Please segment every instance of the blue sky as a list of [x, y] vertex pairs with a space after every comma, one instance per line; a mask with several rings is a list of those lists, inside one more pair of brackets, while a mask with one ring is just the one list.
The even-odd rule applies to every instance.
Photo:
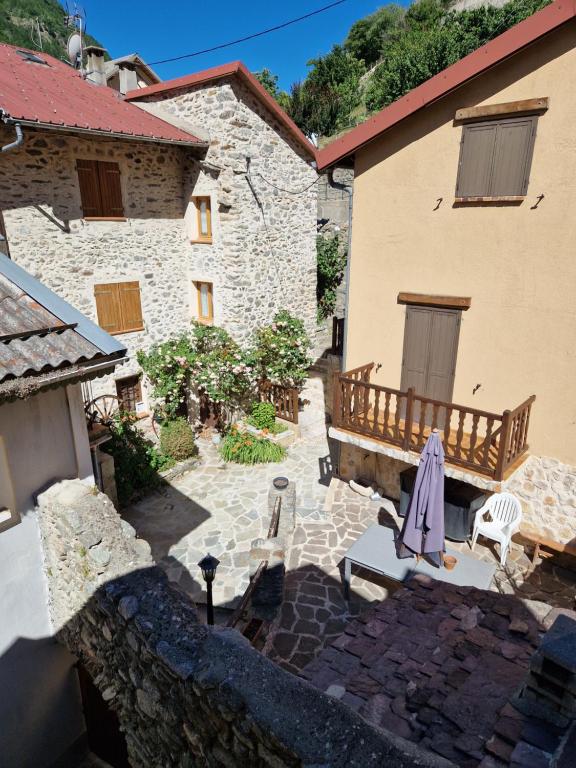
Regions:
[[[202, 2], [198, 0], [138, 0], [82, 0], [79, 4], [86, 12], [87, 30], [105, 46], [113, 57], [137, 51], [146, 61], [151, 62], [207, 48], [267, 28], [328, 5], [331, 0], [292, 0], [282, 3], [265, 0]], [[308, 60], [328, 51], [334, 43], [342, 41], [353, 22], [374, 11], [384, 3], [377, 0], [349, 0], [341, 5], [285, 29], [226, 49], [185, 60], [155, 67], [161, 78], [168, 79], [240, 58], [253, 72], [267, 67], [279, 76], [279, 85], [288, 90], [291, 83], [306, 76]]]

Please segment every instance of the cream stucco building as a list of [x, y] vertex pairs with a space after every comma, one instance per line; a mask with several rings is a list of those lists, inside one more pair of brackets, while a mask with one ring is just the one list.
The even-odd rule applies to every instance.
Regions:
[[[373, 388], [342, 384], [333, 434], [342, 443], [342, 473], [374, 475], [397, 496], [399, 471], [417, 459], [421, 439], [432, 426], [446, 427], [447, 474], [489, 490], [509, 488], [524, 500], [526, 522], [562, 542], [576, 541], [576, 399], [572, 391], [576, 377], [576, 315], [574, 310], [576, 219], [576, 24], [574, 3], [555, 3], [433, 78], [319, 153], [320, 169], [352, 160], [355, 168], [353, 220], [344, 368], [347, 372], [372, 362], [380, 365], [371, 371], [370, 382], [402, 393], [414, 386], [412, 439], [401, 434], [409, 403], [406, 395], [378, 392]], [[361, 371], [354, 375], [367, 382], [368, 373]]]

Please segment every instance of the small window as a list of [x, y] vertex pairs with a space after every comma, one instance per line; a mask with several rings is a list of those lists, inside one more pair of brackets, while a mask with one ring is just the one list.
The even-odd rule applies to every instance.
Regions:
[[211, 204], [209, 196], [197, 196], [191, 198], [196, 208], [197, 214], [197, 230], [195, 240], [199, 242], [212, 242]]
[[456, 198], [460, 201], [522, 199], [527, 193], [538, 116], [532, 115], [520, 117], [484, 121], [463, 125], [456, 193]]
[[10, 253], [5, 225], [2, 211], [0, 209], [0, 253], [2, 253], [8, 257], [10, 257]]
[[196, 289], [197, 297], [198, 315], [197, 319], [201, 322], [209, 324], [213, 323], [213, 284], [209, 282], [201, 282], [199, 281], [194, 283]]
[[94, 285], [94, 291], [99, 326], [111, 334], [115, 334], [144, 330], [141, 305], [140, 288], [138, 281], [127, 282], [113, 283]]
[[124, 212], [121, 189], [120, 172], [118, 163], [78, 159], [77, 164], [77, 170], [79, 181], [83, 213], [85, 219], [115, 219], [124, 220]]
[[116, 380], [116, 390], [119, 402], [119, 409], [124, 412], [140, 415], [144, 413], [144, 404], [142, 400], [142, 392], [140, 378], [139, 374], [132, 376]]

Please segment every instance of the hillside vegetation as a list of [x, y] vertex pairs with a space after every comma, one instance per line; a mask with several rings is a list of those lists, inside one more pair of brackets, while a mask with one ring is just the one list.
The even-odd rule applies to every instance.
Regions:
[[[45, 52], [59, 59], [66, 57], [66, 43], [72, 31], [65, 23], [66, 10], [57, 0], [0, 0], [0, 41], [14, 45], [37, 50], [41, 48]], [[85, 35], [86, 44], [101, 45], [89, 35]], [[41, 42], [41, 47], [39, 43], [36, 19], [39, 23]]]
[[545, 6], [551, 0], [512, 0], [500, 8], [488, 6], [466, 11], [451, 11], [445, 0], [418, 0], [406, 8], [391, 3], [353, 24], [342, 44], [335, 44], [329, 53], [309, 62], [310, 71], [304, 81], [295, 83], [289, 94], [278, 91], [274, 75], [267, 71], [266, 86], [287, 110], [299, 127], [309, 136], [328, 137], [354, 126], [423, 82]]

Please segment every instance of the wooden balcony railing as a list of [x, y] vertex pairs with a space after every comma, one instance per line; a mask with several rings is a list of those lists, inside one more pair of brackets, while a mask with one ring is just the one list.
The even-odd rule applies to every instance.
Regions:
[[374, 362], [350, 371], [334, 374], [333, 426], [373, 438], [400, 447], [404, 450], [420, 451], [432, 429], [438, 428], [442, 433], [446, 461], [491, 477], [496, 480], [502, 480], [506, 472], [528, 449], [527, 437], [531, 407], [535, 399], [534, 394], [515, 409], [498, 414], [420, 396], [412, 388], [402, 391], [370, 383]]
[[275, 406], [277, 417], [298, 425], [299, 404], [298, 389], [291, 387], [286, 387], [274, 384], [268, 381], [262, 381], [259, 385], [259, 390], [260, 400], [264, 402], [272, 402]]

